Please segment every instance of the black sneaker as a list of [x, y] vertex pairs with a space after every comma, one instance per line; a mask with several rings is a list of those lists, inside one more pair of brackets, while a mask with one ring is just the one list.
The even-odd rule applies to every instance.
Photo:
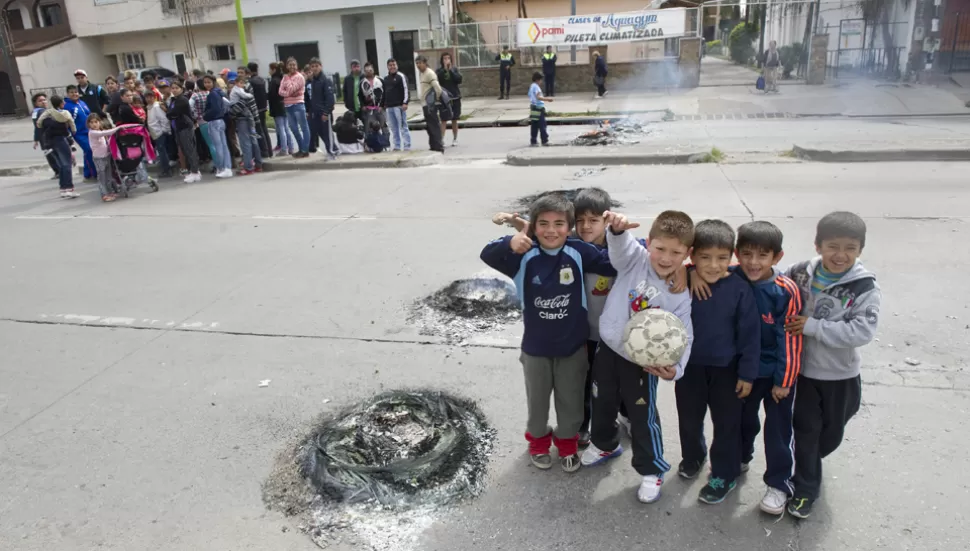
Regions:
[[678, 471], [678, 475], [686, 479], [693, 479], [699, 474], [704, 463], [704, 459], [700, 461], [690, 461], [692, 462], [683, 461], [679, 464]]
[[814, 501], [813, 499], [804, 497], [793, 497], [789, 502], [787, 506], [787, 510], [790, 515], [797, 518], [802, 519], [808, 518], [811, 514]]
[[711, 477], [706, 485], [700, 492], [698, 497], [699, 501], [709, 504], [717, 504], [722, 502], [730, 492], [736, 488], [736, 481], [727, 482], [723, 479], [715, 477]]
[[581, 449], [585, 449], [589, 447], [590, 441], [590, 433], [587, 431], [580, 431], [578, 438], [578, 447]]

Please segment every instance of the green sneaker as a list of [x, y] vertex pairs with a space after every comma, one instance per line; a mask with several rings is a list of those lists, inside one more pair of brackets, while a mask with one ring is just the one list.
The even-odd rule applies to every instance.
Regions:
[[794, 517], [801, 519], [807, 519], [811, 514], [814, 500], [810, 498], [800, 497], [794, 497], [788, 502], [787, 509], [788, 513]]
[[698, 497], [699, 501], [709, 504], [717, 504], [722, 502], [730, 492], [736, 488], [736, 481], [732, 481], [728, 482], [721, 478], [711, 476], [705, 487], [701, 490]]

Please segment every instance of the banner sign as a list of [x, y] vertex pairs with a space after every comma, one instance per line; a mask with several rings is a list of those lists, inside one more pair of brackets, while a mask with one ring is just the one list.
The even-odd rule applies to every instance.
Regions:
[[536, 46], [586, 44], [604, 44], [640, 40], [659, 39], [684, 36], [686, 29], [686, 8], [672, 8], [668, 9], [593, 15], [517, 20], [517, 45], [521, 47]]

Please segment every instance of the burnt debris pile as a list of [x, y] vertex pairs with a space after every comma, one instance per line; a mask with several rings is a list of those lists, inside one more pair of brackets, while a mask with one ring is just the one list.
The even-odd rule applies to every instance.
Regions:
[[427, 505], [440, 506], [478, 495], [483, 489], [486, 466], [494, 435], [483, 414], [473, 402], [437, 391], [390, 391], [356, 405], [321, 423], [310, 435], [305, 445], [300, 464], [301, 473], [325, 502], [350, 504], [371, 502], [396, 508]]
[[598, 127], [579, 135], [572, 140], [571, 144], [581, 146], [624, 145], [631, 145], [639, 143], [641, 139], [652, 132], [644, 122], [635, 118], [628, 117], [612, 121], [606, 120], [599, 123]]
[[408, 321], [417, 325], [421, 334], [444, 337], [448, 343], [454, 344], [463, 342], [475, 334], [489, 331], [519, 319], [521, 307], [514, 287], [510, 281], [496, 278], [481, 277], [457, 280], [430, 295], [415, 302], [412, 306]]

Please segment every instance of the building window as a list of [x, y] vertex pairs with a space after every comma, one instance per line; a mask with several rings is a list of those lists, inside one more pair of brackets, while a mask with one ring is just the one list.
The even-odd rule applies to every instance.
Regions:
[[63, 22], [62, 18], [60, 5], [52, 4], [40, 5], [40, 14], [42, 26], [47, 27], [58, 25]]
[[505, 46], [510, 45], [511, 27], [507, 25], [503, 25], [498, 27], [498, 40], [500, 46]]
[[163, 11], [168, 12], [175, 12], [178, 8], [177, 4], [179, 0], [162, 0]]
[[144, 56], [143, 52], [130, 52], [126, 53], [120, 54], [121, 59], [125, 70], [132, 69], [142, 69], [146, 67]]
[[128, 1], [126, 0], [94, 0], [94, 5], [96, 6], [107, 5], [111, 4], [124, 3]]
[[2, 14], [6, 19], [10, 30], [24, 30], [24, 26], [23, 17], [20, 10], [16, 8], [4, 9]]
[[223, 45], [211, 45], [208, 47], [210, 60], [217, 61], [227, 61], [236, 59], [235, 54], [235, 49], [233, 44], [227, 44]]

